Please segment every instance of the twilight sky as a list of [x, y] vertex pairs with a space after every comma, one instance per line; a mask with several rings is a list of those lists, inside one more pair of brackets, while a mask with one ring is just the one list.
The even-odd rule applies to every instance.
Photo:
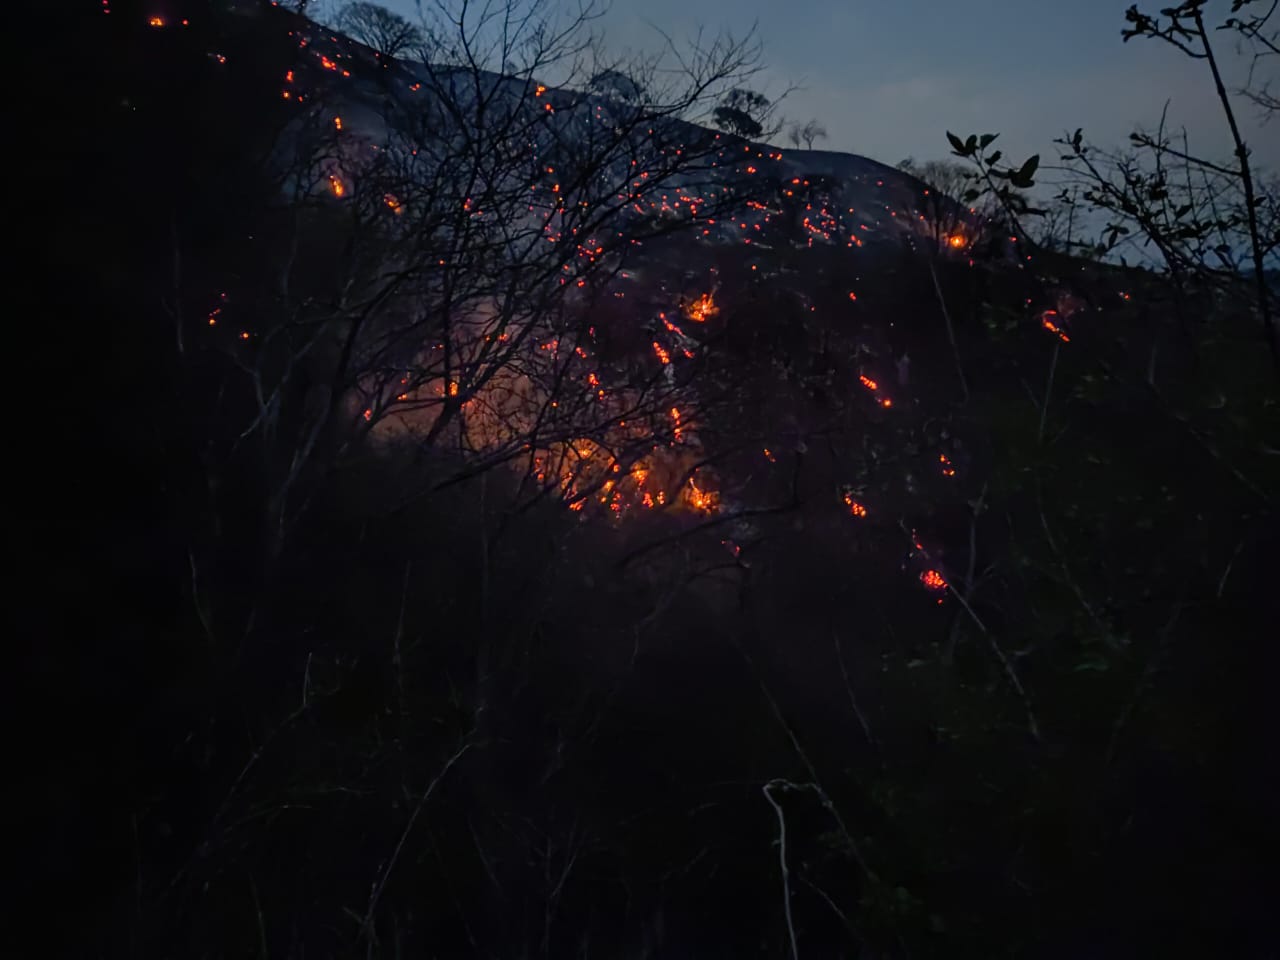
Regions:
[[[1083, 127], [1087, 137], [1102, 146], [1120, 145], [1136, 123], [1154, 128], [1165, 100], [1171, 98], [1170, 119], [1190, 129], [1193, 149], [1228, 156], [1227, 131], [1206, 66], [1159, 42], [1134, 40], [1125, 45], [1120, 37], [1127, 0], [678, 0], [617, 1], [601, 25], [609, 44], [643, 51], [660, 45], [650, 23], [680, 38], [701, 25], [713, 32], [726, 27], [738, 32], [757, 21], [768, 67], [764, 91], [776, 93], [793, 84], [803, 87], [786, 98], [784, 117], [823, 120], [831, 136], [821, 147], [861, 154], [892, 164], [906, 156], [925, 159], [946, 156], [945, 129], [961, 134], [997, 132], [1010, 159], [1041, 151], [1047, 161], [1055, 154], [1051, 140], [1068, 128]], [[1259, 126], [1255, 107], [1242, 101], [1237, 110], [1256, 161], [1276, 172], [1280, 167], [1280, 122]], [[381, 0], [413, 20], [415, 0]], [[1209, 4], [1211, 16], [1230, 6], [1225, 0]], [[1240, 65], [1224, 43], [1219, 57]], [[1157, 10], [1168, 0], [1152, 0], [1139, 8]]]

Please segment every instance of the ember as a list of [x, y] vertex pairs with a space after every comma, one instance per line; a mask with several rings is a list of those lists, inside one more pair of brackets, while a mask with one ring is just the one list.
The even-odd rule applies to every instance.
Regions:
[[1045, 311], [1042, 315], [1041, 323], [1043, 328], [1059, 337], [1062, 342], [1070, 342], [1070, 338], [1060, 326], [1052, 318], [1057, 316], [1057, 311], [1051, 309]]
[[947, 590], [949, 585], [940, 572], [934, 569], [930, 569], [923, 572], [920, 576], [921, 583], [928, 589], [938, 591], [942, 591]]

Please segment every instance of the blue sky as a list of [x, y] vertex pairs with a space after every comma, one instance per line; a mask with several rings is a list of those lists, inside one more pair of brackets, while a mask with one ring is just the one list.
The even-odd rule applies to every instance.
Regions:
[[[701, 27], [740, 31], [756, 21], [765, 46], [767, 93], [799, 85], [782, 106], [785, 117], [820, 119], [831, 133], [825, 148], [854, 152], [893, 164], [907, 155], [926, 160], [948, 154], [943, 132], [998, 132], [1010, 158], [1036, 152], [1052, 157], [1052, 139], [1065, 129], [1084, 128], [1086, 135], [1101, 145], [1120, 145], [1136, 123], [1154, 128], [1165, 100], [1171, 98], [1170, 119], [1190, 128], [1193, 146], [1207, 153], [1229, 154], [1227, 132], [1206, 66], [1154, 41], [1121, 41], [1126, 0], [699, 0], [616, 2], [601, 24], [607, 40], [618, 48], [653, 49], [659, 44], [650, 23], [680, 37]], [[1280, 121], [1260, 127], [1253, 106], [1243, 102], [1239, 109], [1255, 159], [1274, 170], [1280, 168]], [[413, 17], [414, 0], [382, 0], [387, 6]], [[1210, 10], [1228, 8], [1228, 0], [1210, 0]], [[1169, 0], [1139, 6], [1158, 8]], [[1222, 58], [1233, 60], [1225, 43]]]

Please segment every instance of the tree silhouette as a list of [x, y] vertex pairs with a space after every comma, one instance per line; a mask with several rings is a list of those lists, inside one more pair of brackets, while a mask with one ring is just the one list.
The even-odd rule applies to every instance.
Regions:
[[385, 68], [391, 59], [411, 50], [422, 42], [422, 32], [402, 16], [376, 3], [355, 0], [342, 8], [335, 21], [339, 29], [373, 49], [381, 58]]

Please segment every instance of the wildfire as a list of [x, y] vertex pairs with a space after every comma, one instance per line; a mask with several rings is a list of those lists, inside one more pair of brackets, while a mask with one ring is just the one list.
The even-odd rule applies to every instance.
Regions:
[[958, 249], [964, 247], [966, 244], [966, 240], [964, 236], [960, 234], [956, 234], [947, 238], [947, 243], [954, 249]]

